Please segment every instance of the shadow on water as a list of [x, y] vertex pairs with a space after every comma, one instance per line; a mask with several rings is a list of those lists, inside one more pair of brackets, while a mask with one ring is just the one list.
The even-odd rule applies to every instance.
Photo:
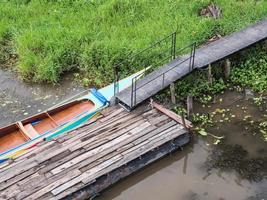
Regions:
[[267, 198], [266, 186], [267, 182], [267, 143], [263, 141], [259, 134], [255, 134], [255, 129], [253, 124], [244, 121], [245, 116], [250, 115], [253, 120], [257, 121], [262, 119], [266, 111], [260, 109], [251, 101], [244, 100], [242, 94], [234, 91], [229, 91], [217, 98], [224, 98], [218, 103], [203, 107], [199, 104], [194, 104], [195, 112], [210, 113], [217, 109], [229, 109], [232, 116], [236, 116], [229, 122], [215, 122], [213, 126], [206, 130], [212, 134], [226, 137], [217, 145], [213, 145], [214, 139], [195, 136], [191, 144], [185, 147], [183, 151], [178, 151], [164, 158], [141, 171], [121, 181], [100, 194], [97, 200], [134, 200], [138, 199], [147, 200], [176, 200], [180, 199], [191, 200], [205, 199], [209, 200], [244, 199], [251, 200]]

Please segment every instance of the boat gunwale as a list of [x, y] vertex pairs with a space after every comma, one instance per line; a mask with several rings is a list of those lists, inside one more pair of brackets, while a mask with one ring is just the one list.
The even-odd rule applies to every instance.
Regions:
[[[86, 101], [91, 102], [95, 107], [95, 103], [91, 100], [87, 98], [82, 99], [76, 100], [75, 100], [71, 102], [64, 104], [58, 107], [54, 108], [50, 110], [47, 110], [37, 114], [31, 116], [27, 118], [25, 118], [19, 121], [24, 125], [26, 124], [24, 123], [30, 123], [34, 120], [40, 120], [48, 117], [46, 113], [50, 114], [49, 115], [57, 113], [67, 108], [77, 104], [83, 101]], [[16, 124], [19, 122], [17, 121], [6, 126], [0, 127], [0, 137], [3, 133], [1, 132], [5, 129], [10, 128], [13, 126], [17, 127], [16, 126]]]
[[[80, 102], [86, 101], [91, 102], [93, 106], [88, 112], [92, 113], [96, 111], [94, 110], [95, 106], [95, 103], [90, 99], [85, 96], [71, 102], [66, 103], [57, 107], [37, 114], [29, 117], [20, 121], [24, 126], [25, 123], [29, 123], [33, 120], [38, 120], [42, 116], [43, 118], [48, 117], [45, 113], [50, 113], [48, 112], [55, 111], [52, 113], [57, 113], [56, 111], [60, 112], [61, 111], [67, 108], [77, 104]], [[55, 128], [48, 131], [33, 139], [29, 139], [24, 143], [15, 147], [9, 149], [3, 152], [0, 152], [0, 160], [2, 156], [6, 156], [14, 151], [18, 150], [22, 147], [28, 148], [27, 147], [31, 145], [32, 145], [36, 142], [39, 142], [46, 139], [45, 138], [51, 134], [56, 133], [56, 131], [60, 131], [60, 128], [62, 128], [67, 124], [71, 122], [73, 120], [70, 120], [65, 123]], [[0, 137], [10, 133], [13, 129], [15, 132], [16, 130], [20, 132], [24, 137], [27, 137], [20, 129], [17, 124], [19, 122], [15, 122], [13, 123], [8, 125], [0, 128]], [[83, 118], [85, 114], [90, 114], [88, 113], [83, 113], [80, 117], [78, 114], [79, 118]]]

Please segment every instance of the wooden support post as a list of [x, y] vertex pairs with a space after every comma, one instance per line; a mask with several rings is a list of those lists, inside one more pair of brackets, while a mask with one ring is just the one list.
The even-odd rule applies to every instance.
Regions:
[[172, 111], [169, 110], [160, 105], [155, 102], [152, 102], [152, 107], [163, 113], [169, 117], [170, 118], [179, 123], [179, 124], [183, 124], [187, 129], [191, 129], [193, 127], [191, 122], [189, 120], [185, 119], [183, 111], [181, 114], [181, 117]]
[[182, 112], [181, 114], [182, 124], [184, 127], [184, 128], [188, 129], [188, 127], [186, 125], [184, 113]]
[[231, 63], [229, 59], [226, 59], [224, 65], [224, 73], [225, 79], [229, 79], [230, 75], [231, 65]]
[[115, 98], [114, 103], [117, 104], [118, 104], [118, 100], [116, 96], [119, 91], [119, 83], [118, 85], [119, 79], [119, 68], [117, 65], [114, 70], [114, 96]]
[[245, 100], [253, 99], [254, 97], [254, 93], [251, 89], [247, 88], [245, 88], [243, 89], [244, 93], [244, 96]]
[[208, 67], [208, 81], [211, 85], [212, 83], [212, 71], [211, 64], [209, 64]]
[[263, 45], [264, 48], [267, 53], [267, 40], [264, 40]]
[[215, 94], [213, 97], [213, 102], [215, 105], [217, 97]]
[[187, 115], [190, 120], [191, 116], [191, 115], [193, 111], [193, 96], [192, 95], [188, 95], [187, 98]]
[[172, 103], [175, 104], [176, 104], [176, 100], [175, 91], [175, 87], [174, 83], [171, 83], [170, 86], [171, 100]]

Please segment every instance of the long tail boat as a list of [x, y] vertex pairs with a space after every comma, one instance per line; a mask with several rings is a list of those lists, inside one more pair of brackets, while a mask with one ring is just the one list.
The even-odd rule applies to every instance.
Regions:
[[60, 105], [38, 114], [4, 127], [0, 128], [0, 164], [12, 158], [14, 158], [25, 153], [44, 140], [48, 140], [58, 135], [63, 134], [80, 126], [92, 118], [103, 109], [109, 105], [109, 102], [113, 96], [116, 87], [122, 90], [130, 86], [133, 78], [142, 74], [144, 70], [143, 70], [126, 78], [121, 80], [116, 84], [111, 84], [99, 90], [91, 89], [86, 94], [67, 103], [63, 103]]

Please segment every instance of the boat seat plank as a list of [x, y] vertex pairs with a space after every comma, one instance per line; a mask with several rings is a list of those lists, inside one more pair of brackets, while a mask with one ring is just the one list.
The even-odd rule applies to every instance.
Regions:
[[39, 136], [40, 135], [34, 128], [31, 123], [27, 123], [29, 124], [24, 125], [25, 133], [30, 139], [33, 139]]

